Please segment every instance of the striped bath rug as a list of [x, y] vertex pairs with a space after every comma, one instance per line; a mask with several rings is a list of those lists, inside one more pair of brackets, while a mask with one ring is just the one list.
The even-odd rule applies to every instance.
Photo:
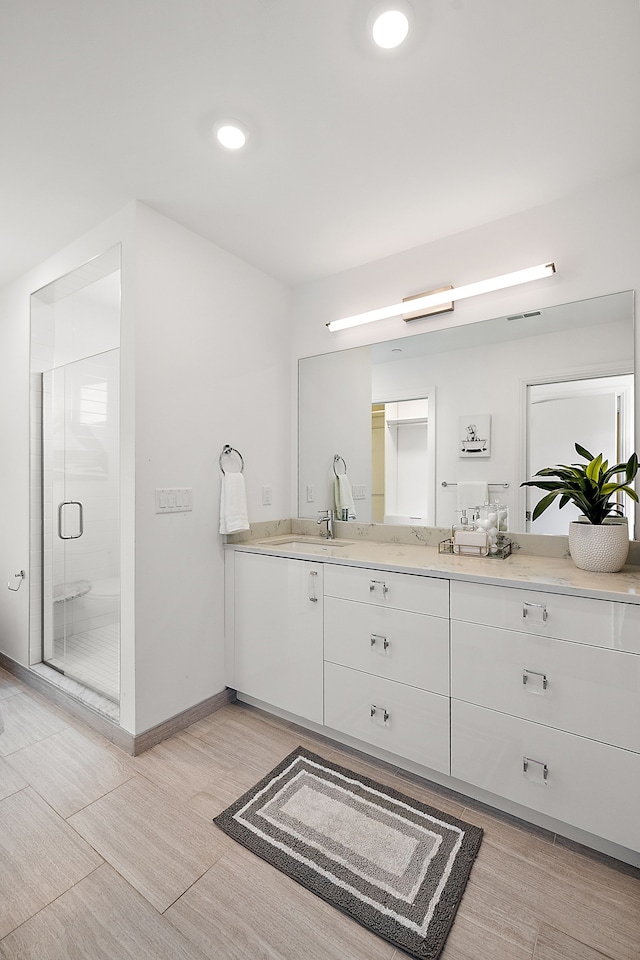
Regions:
[[228, 835], [290, 877], [395, 946], [422, 960], [435, 960], [443, 948], [481, 842], [482, 830], [327, 760], [299, 747], [244, 795], [213, 820]]

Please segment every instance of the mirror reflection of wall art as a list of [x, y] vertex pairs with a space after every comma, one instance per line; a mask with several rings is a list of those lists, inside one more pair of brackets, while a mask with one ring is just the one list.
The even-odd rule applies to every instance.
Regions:
[[491, 454], [491, 416], [475, 414], [459, 416], [459, 456], [463, 458], [489, 458]]

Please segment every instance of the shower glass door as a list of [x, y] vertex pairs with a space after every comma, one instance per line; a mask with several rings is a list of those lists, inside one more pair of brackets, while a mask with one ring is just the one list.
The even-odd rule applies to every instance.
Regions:
[[62, 673], [118, 703], [119, 697], [120, 613], [119, 586], [119, 348], [68, 363], [42, 373], [43, 487], [43, 660]]

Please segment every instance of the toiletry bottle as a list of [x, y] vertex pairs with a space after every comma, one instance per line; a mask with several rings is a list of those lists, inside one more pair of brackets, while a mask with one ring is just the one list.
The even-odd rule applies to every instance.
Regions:
[[[463, 509], [459, 524], [454, 524], [453, 533], [453, 553], [470, 556], [486, 556], [489, 551], [489, 542], [486, 530], [480, 526], [479, 521], [469, 519], [467, 511]], [[475, 511], [472, 510], [472, 514], [475, 519]]]
[[467, 516], [467, 509], [462, 509], [458, 519], [452, 526], [452, 540], [455, 540], [455, 536], [457, 531], [469, 532], [473, 530], [474, 526]]

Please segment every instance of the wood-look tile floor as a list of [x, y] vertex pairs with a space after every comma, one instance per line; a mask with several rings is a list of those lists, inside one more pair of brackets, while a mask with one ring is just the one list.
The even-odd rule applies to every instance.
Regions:
[[486, 835], [442, 957], [449, 960], [640, 960], [640, 872], [560, 841], [548, 832], [525, 829], [513, 820], [239, 703], [226, 707], [135, 759], [128, 756], [0, 669], [0, 711], [6, 728], [0, 736], [0, 960], [349, 960], [400, 960], [404, 955], [230, 840], [216, 828], [211, 819], [299, 744], [483, 827]]

